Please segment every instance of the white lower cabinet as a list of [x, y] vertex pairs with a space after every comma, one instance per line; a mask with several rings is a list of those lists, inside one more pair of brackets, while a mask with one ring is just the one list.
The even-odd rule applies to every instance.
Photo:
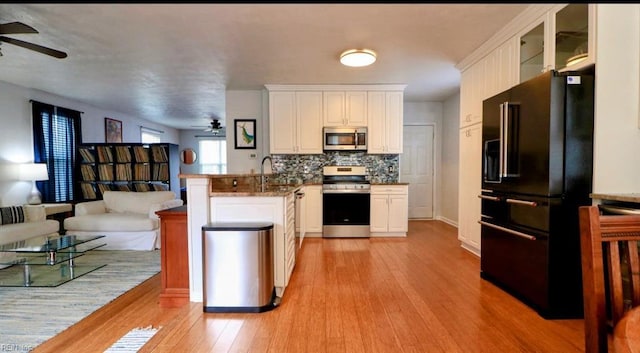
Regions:
[[459, 162], [460, 167], [459, 178], [459, 201], [458, 238], [461, 242], [461, 246], [466, 249], [479, 256], [481, 245], [479, 220], [481, 211], [481, 202], [478, 196], [481, 192], [482, 131], [482, 124], [476, 124], [460, 130], [460, 139]]
[[282, 297], [295, 266], [295, 213], [294, 194], [290, 193], [286, 196], [262, 197], [211, 197], [211, 222], [270, 222], [274, 224], [273, 234], [274, 274], [274, 283], [277, 296]]
[[310, 185], [304, 187], [306, 203], [306, 211], [305, 228], [307, 236], [314, 237], [318, 237], [322, 236], [322, 214], [323, 210], [322, 197], [322, 185]]
[[406, 236], [408, 229], [408, 185], [371, 185], [370, 227], [371, 236]]

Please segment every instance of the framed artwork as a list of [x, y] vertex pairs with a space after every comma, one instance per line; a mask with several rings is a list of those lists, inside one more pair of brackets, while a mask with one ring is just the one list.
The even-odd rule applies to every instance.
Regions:
[[121, 121], [105, 117], [105, 141], [108, 143], [122, 143], [122, 123]]
[[256, 149], [256, 119], [234, 119], [234, 131], [235, 149]]

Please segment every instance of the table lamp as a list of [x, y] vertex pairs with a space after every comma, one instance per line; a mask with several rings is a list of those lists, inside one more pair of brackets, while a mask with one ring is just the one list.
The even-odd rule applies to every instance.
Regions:
[[28, 163], [26, 164], [21, 164], [19, 170], [19, 180], [32, 181], [32, 189], [27, 199], [28, 204], [32, 204], [33, 205], [42, 203], [41, 194], [37, 188], [36, 181], [48, 180], [47, 164], [43, 163]]

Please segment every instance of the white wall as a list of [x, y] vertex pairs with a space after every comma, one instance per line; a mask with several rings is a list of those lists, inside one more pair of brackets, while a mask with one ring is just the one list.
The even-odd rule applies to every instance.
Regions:
[[640, 193], [640, 157], [639, 100], [639, 93], [640, 72], [639, 68], [640, 18], [640, 5], [622, 4], [609, 5], [598, 4], [597, 11], [596, 91], [594, 153], [594, 175], [593, 192], [598, 193]]
[[412, 125], [434, 125], [434, 169], [435, 173], [434, 184], [434, 195], [433, 204], [435, 217], [440, 213], [439, 209], [441, 194], [440, 189], [441, 187], [439, 174], [441, 162], [443, 105], [442, 102], [404, 102], [403, 113], [403, 125], [405, 129]]
[[32, 113], [30, 100], [34, 100], [84, 112], [82, 116], [82, 132], [83, 142], [105, 142], [104, 123], [104, 118], [108, 117], [123, 121], [123, 142], [140, 142], [140, 125], [162, 131], [162, 142], [179, 143], [178, 130], [113, 111], [107, 111], [82, 103], [74, 101], [52, 94], [15, 85], [0, 81], [0, 137], [0, 206], [16, 205], [26, 202], [26, 195], [30, 192], [31, 182], [16, 181], [16, 164], [33, 161]]
[[[269, 154], [268, 147], [268, 136], [265, 132], [266, 122], [267, 117], [263, 112], [263, 91], [259, 90], [253, 90], [235, 91], [226, 91], [226, 111], [227, 141], [227, 152], [228, 174], [248, 174], [252, 172], [259, 173], [261, 160], [264, 155]], [[256, 149], [235, 149], [234, 132], [234, 119], [256, 119]]]
[[460, 104], [460, 97], [459, 93], [447, 99], [443, 104], [442, 144], [441, 165], [438, 177], [440, 181], [438, 190], [441, 192], [440, 204], [438, 210], [437, 218], [457, 227], [458, 219], [458, 189], [459, 167], [459, 126]]

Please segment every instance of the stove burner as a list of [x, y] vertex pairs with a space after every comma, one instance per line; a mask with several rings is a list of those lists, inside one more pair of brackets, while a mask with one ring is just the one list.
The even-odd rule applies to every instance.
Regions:
[[352, 190], [361, 192], [370, 190], [370, 184], [367, 179], [366, 168], [362, 166], [328, 166], [323, 168], [323, 190], [328, 191], [347, 191]]

